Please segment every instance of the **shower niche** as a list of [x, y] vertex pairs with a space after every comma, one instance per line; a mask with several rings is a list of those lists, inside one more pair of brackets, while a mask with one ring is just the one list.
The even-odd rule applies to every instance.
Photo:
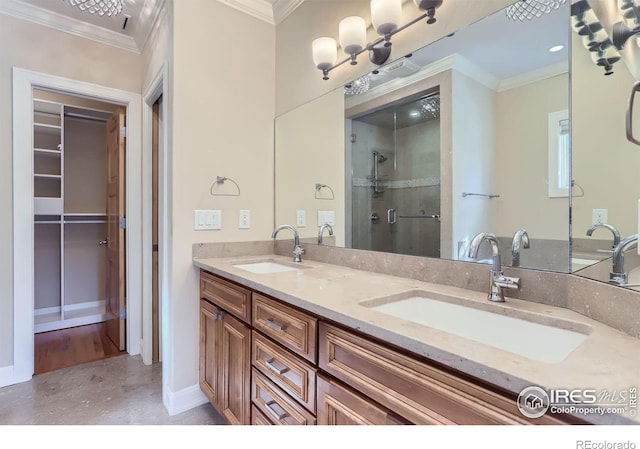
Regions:
[[396, 104], [349, 119], [351, 130], [351, 200], [351, 248], [398, 253], [420, 256], [440, 257], [441, 248], [440, 213], [440, 92], [431, 92], [419, 98], [405, 103]]

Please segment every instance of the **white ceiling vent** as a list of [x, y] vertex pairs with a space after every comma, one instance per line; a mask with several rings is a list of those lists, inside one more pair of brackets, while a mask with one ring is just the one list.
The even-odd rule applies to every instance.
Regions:
[[420, 70], [420, 67], [406, 58], [401, 59], [381, 68], [381, 71], [385, 72], [390, 75], [397, 77], [405, 77], [415, 73]]

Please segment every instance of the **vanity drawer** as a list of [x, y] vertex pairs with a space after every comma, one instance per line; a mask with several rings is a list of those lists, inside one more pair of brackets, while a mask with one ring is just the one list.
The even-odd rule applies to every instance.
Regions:
[[251, 425], [273, 425], [273, 424], [256, 406], [252, 404], [251, 409]]
[[246, 323], [250, 325], [251, 301], [251, 291], [238, 285], [232, 283], [205, 271], [201, 270], [200, 279], [200, 290], [201, 298], [208, 300], [235, 316]]
[[271, 341], [254, 330], [252, 334], [252, 364], [276, 384], [310, 411], [315, 414], [316, 408], [315, 390], [316, 386], [316, 369], [308, 363]]
[[251, 390], [253, 405], [272, 421], [275, 425], [315, 425], [316, 421], [315, 417], [308, 411], [298, 404], [266, 377], [260, 373], [257, 369], [252, 368], [252, 385]]
[[323, 376], [318, 376], [318, 411], [317, 415], [318, 425], [387, 425], [410, 424], [401, 418], [395, 416], [387, 410], [336, 381]]
[[520, 414], [515, 401], [394, 350], [322, 321], [319, 326], [319, 366], [358, 391], [410, 421], [419, 424], [561, 424], [560, 420], [547, 416], [530, 421]]
[[317, 319], [303, 312], [256, 293], [253, 294], [253, 327], [302, 357], [315, 364], [316, 358], [317, 336], [316, 337]]

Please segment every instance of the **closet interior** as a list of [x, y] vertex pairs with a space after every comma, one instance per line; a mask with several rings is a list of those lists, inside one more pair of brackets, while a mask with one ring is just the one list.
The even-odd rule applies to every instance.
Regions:
[[105, 321], [106, 271], [106, 143], [106, 122], [118, 106], [91, 100], [34, 89], [33, 110], [34, 252], [34, 284], [35, 332], [38, 333]]

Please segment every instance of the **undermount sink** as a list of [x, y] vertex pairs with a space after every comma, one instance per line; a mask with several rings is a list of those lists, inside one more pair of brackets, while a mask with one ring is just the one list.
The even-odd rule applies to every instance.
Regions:
[[[485, 310], [481, 308], [495, 306], [491, 304], [465, 305], [464, 301], [457, 298], [426, 291], [417, 290], [402, 293], [398, 295], [361, 302], [360, 305], [385, 314], [462, 337], [534, 360], [546, 363], [560, 363], [587, 338], [589, 329], [585, 326], [555, 318], [547, 319], [527, 312], [515, 311], [509, 308], [509, 313], [520, 316], [514, 316]], [[540, 323], [536, 321], [546, 321], [553, 325]]]
[[262, 261], [252, 261], [236, 264], [232, 267], [243, 269], [252, 273], [263, 274], [269, 274], [274, 273], [294, 271], [298, 271], [300, 268], [280, 262], [278, 262], [271, 260], [266, 260]]

